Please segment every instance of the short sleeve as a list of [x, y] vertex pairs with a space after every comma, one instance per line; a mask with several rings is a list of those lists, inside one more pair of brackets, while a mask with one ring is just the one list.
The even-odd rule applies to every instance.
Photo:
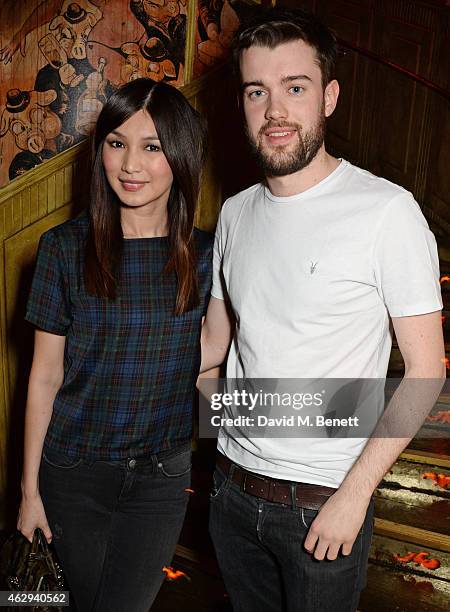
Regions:
[[398, 317], [425, 314], [442, 309], [442, 302], [439, 279], [439, 262], [436, 241], [417, 203], [410, 193], [404, 192], [390, 202], [380, 225], [374, 248], [374, 265], [377, 287], [391, 317]]
[[68, 293], [68, 279], [60, 246], [52, 231], [45, 233], [41, 238], [39, 245], [35, 270], [30, 293], [27, 305], [26, 320], [43, 330], [58, 335], [66, 335], [72, 321]]
[[223, 228], [222, 213], [220, 214], [216, 229], [213, 252], [213, 271], [211, 295], [218, 299], [224, 300], [226, 291], [224, 284], [224, 280], [222, 271], [223, 249], [224, 238], [223, 233]]

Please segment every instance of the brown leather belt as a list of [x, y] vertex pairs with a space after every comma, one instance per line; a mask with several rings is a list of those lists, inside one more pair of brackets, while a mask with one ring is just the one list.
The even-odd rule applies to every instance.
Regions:
[[292, 505], [293, 496], [295, 497], [295, 506], [316, 510], [320, 509], [323, 504], [336, 490], [335, 488], [306, 483], [281, 480], [259, 475], [246, 470], [235, 464], [222, 454], [217, 452], [217, 466], [228, 476], [230, 472], [231, 466], [234, 466], [232, 477], [232, 482], [237, 484], [243, 492], [270, 502]]

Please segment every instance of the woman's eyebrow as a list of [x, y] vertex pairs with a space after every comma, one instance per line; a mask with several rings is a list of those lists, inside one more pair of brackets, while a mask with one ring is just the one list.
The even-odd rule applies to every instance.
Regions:
[[[140, 140], [155, 140], [159, 141], [159, 139], [158, 135], [155, 135], [151, 135], [142, 136]], [[114, 130], [110, 132], [110, 133], [121, 138], [126, 139], [126, 136], [118, 130]]]

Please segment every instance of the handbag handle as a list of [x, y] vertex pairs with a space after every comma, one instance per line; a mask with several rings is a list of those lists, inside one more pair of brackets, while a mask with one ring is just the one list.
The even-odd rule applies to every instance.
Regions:
[[38, 560], [48, 558], [50, 553], [47, 541], [41, 529], [36, 527], [33, 534], [33, 538], [29, 554], [29, 560]]

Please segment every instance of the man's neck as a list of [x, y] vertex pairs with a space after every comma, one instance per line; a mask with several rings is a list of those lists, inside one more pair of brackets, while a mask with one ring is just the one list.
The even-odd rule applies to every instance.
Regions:
[[339, 165], [340, 161], [327, 153], [323, 146], [308, 166], [294, 173], [279, 177], [266, 177], [268, 186], [272, 194], [279, 197], [287, 197], [301, 193], [313, 187], [319, 183], [332, 173]]

